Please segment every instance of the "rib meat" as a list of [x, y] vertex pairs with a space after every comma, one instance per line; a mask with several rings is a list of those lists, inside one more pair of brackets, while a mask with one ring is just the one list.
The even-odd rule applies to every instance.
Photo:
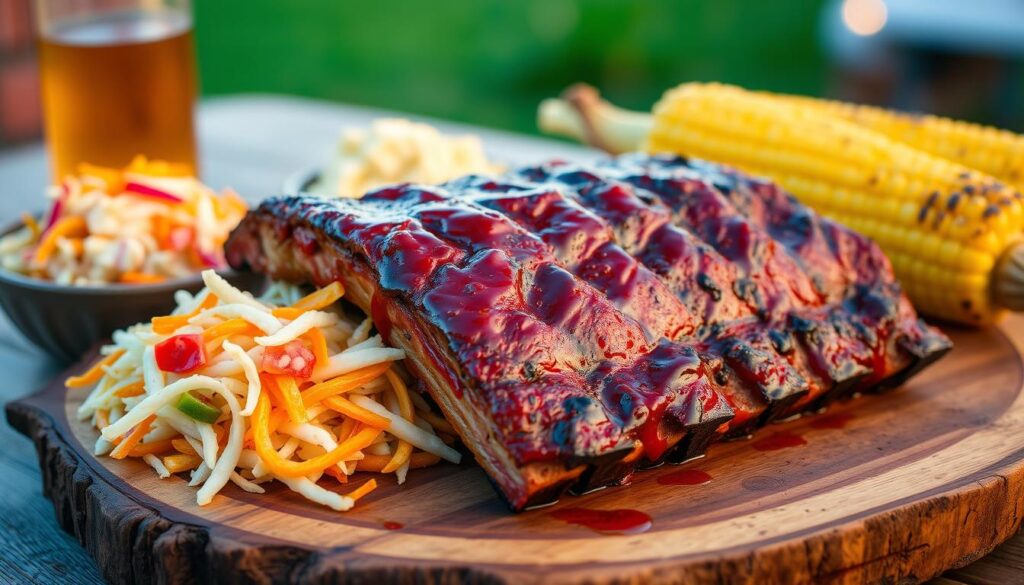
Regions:
[[226, 245], [232, 267], [254, 269], [277, 278], [320, 285], [342, 280], [352, 301], [370, 314], [388, 342], [407, 351], [409, 364], [513, 509], [551, 502], [567, 489], [579, 492], [626, 481], [635, 468], [702, 455], [710, 441], [726, 435], [742, 435], [775, 418], [813, 409], [851, 393], [894, 386], [950, 349], [949, 339], [920, 321], [894, 279], [888, 260], [871, 241], [815, 214], [774, 185], [710, 163], [673, 157], [630, 155], [588, 168], [557, 162], [513, 172], [499, 179], [470, 176], [436, 187], [405, 185], [378, 190], [357, 201], [296, 197], [270, 199], [248, 214]]

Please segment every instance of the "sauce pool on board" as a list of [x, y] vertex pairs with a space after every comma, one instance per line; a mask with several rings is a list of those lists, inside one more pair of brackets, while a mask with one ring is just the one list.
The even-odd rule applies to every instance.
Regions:
[[817, 429], [840, 429], [845, 428], [848, 423], [855, 417], [849, 413], [833, 413], [820, 416], [815, 418], [810, 421], [810, 427]]
[[684, 469], [665, 474], [657, 478], [657, 482], [662, 485], [688, 486], [703, 485], [708, 483], [713, 479], [711, 475], [704, 471], [696, 469]]
[[801, 446], [806, 445], [807, 441], [800, 435], [792, 432], [784, 431], [776, 432], [766, 437], [753, 442], [752, 447], [759, 451], [772, 451]]
[[402, 523], [391, 521], [385, 521], [382, 523], [382, 527], [387, 530], [400, 530], [404, 528], [404, 526]]
[[550, 516], [570, 524], [580, 525], [600, 533], [615, 534], [635, 534], [645, 532], [651, 528], [653, 521], [650, 515], [637, 510], [629, 509], [601, 510], [575, 507], [557, 510], [550, 512]]

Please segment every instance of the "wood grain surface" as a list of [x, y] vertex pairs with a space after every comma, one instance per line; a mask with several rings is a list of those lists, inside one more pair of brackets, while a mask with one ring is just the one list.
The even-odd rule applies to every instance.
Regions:
[[[665, 477], [680, 470], [672, 465], [639, 473], [632, 485], [564, 499], [554, 506], [517, 515], [507, 512], [475, 464], [447, 465], [416, 472], [405, 487], [388, 483], [347, 514], [332, 513], [277, 487], [264, 496], [246, 494], [230, 484], [211, 505], [199, 508], [182, 478], [159, 480], [145, 463], [92, 457], [96, 432], [72, 416], [85, 393], [65, 391], [59, 383], [8, 407], [9, 421], [37, 443], [47, 496], [54, 500], [60, 522], [84, 544], [113, 583], [211, 578], [221, 582], [245, 582], [262, 577], [313, 582], [399, 578], [431, 583], [449, 580], [570, 582], [841, 583], [921, 581], [982, 556], [1017, 530], [1024, 487], [1024, 318], [1014, 316], [999, 330], [951, 330], [957, 348], [946, 358], [898, 391], [839, 404], [827, 413], [768, 427], [753, 439], [715, 445], [704, 459], [686, 466], [710, 474], [710, 483], [693, 486], [664, 485]], [[649, 531], [632, 534], [603, 534], [558, 520], [557, 511], [573, 507], [603, 510], [638, 509], [653, 518]], [[780, 433], [801, 437], [805, 445], [759, 452], [757, 441]], [[400, 530], [386, 529], [386, 523], [401, 523]]]
[[[284, 180], [297, 169], [323, 162], [342, 125], [365, 124], [372, 117], [389, 113], [284, 96], [249, 95], [215, 99], [200, 107], [199, 126], [204, 179], [216, 186], [233, 186], [251, 200], [275, 193]], [[74, 518], [69, 518], [71, 508], [58, 501], [56, 508], [44, 498], [41, 471], [53, 464], [36, 457], [31, 444], [0, 419], [0, 509], [0, 541], [6, 544], [0, 559], [0, 583], [103, 583], [100, 568], [76, 542]], [[0, 367], [6, 384], [0, 384], [0, 406], [32, 392], [60, 370], [59, 365], [21, 339], [0, 314]], [[36, 199], [47, 176], [45, 154], [40, 144], [0, 153], [0, 223], [7, 224]], [[1024, 537], [1018, 535], [983, 558], [934, 580], [931, 585], [998, 585], [1024, 583]], [[595, 156], [593, 152], [548, 140], [485, 131], [484, 140], [492, 155], [515, 165], [551, 156], [576, 159]], [[79, 501], [96, 497], [98, 490], [86, 486], [71, 491]], [[112, 503], [111, 510], [145, 507], [137, 501], [125, 498]], [[245, 560], [240, 548], [227, 559], [229, 566]], [[447, 131], [478, 132], [478, 128], [444, 125]], [[957, 539], [958, 528], [936, 538]], [[855, 416], [862, 402], [839, 406], [853, 409]], [[976, 558], [973, 554], [956, 562], [960, 566]], [[62, 531], [54, 514], [72, 533]], [[1020, 502], [1020, 498], [1002, 502], [1006, 506]], [[174, 538], [163, 539], [164, 546], [173, 545]], [[101, 566], [107, 567], [106, 557], [99, 557]], [[448, 573], [455, 581], [460, 573]], [[1001, 535], [1013, 526], [1000, 528]]]

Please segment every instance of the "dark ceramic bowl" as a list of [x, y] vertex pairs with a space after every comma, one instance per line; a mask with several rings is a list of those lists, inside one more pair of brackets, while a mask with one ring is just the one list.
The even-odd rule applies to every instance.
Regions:
[[[199, 275], [154, 284], [89, 286], [69, 286], [29, 277], [0, 268], [0, 303], [9, 318], [27, 339], [56, 358], [66, 362], [74, 361], [99, 341], [107, 339], [115, 330], [149, 320], [154, 316], [167, 314], [175, 307], [174, 292], [181, 289], [194, 293], [202, 289], [204, 285]], [[237, 287], [258, 293], [264, 284], [264, 276], [251, 273], [236, 273], [232, 271], [220, 271], [222, 275]], [[7, 234], [20, 227], [20, 223], [3, 232]]]

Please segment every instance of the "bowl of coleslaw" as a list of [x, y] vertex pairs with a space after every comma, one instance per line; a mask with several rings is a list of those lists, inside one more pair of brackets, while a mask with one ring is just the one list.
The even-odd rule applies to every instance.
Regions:
[[[222, 270], [226, 267], [221, 245], [246, 212], [247, 204], [231, 191], [217, 193], [173, 165], [138, 158], [122, 170], [83, 165], [78, 174], [47, 190], [48, 208], [43, 214], [24, 214], [21, 220], [0, 234], [0, 304], [16, 327], [36, 345], [62, 361], [73, 361], [101, 339], [122, 328], [175, 307], [175, 290], [198, 291], [203, 285], [199, 272], [211, 268]], [[252, 290], [262, 281], [249, 274], [227, 273], [229, 279]]]

